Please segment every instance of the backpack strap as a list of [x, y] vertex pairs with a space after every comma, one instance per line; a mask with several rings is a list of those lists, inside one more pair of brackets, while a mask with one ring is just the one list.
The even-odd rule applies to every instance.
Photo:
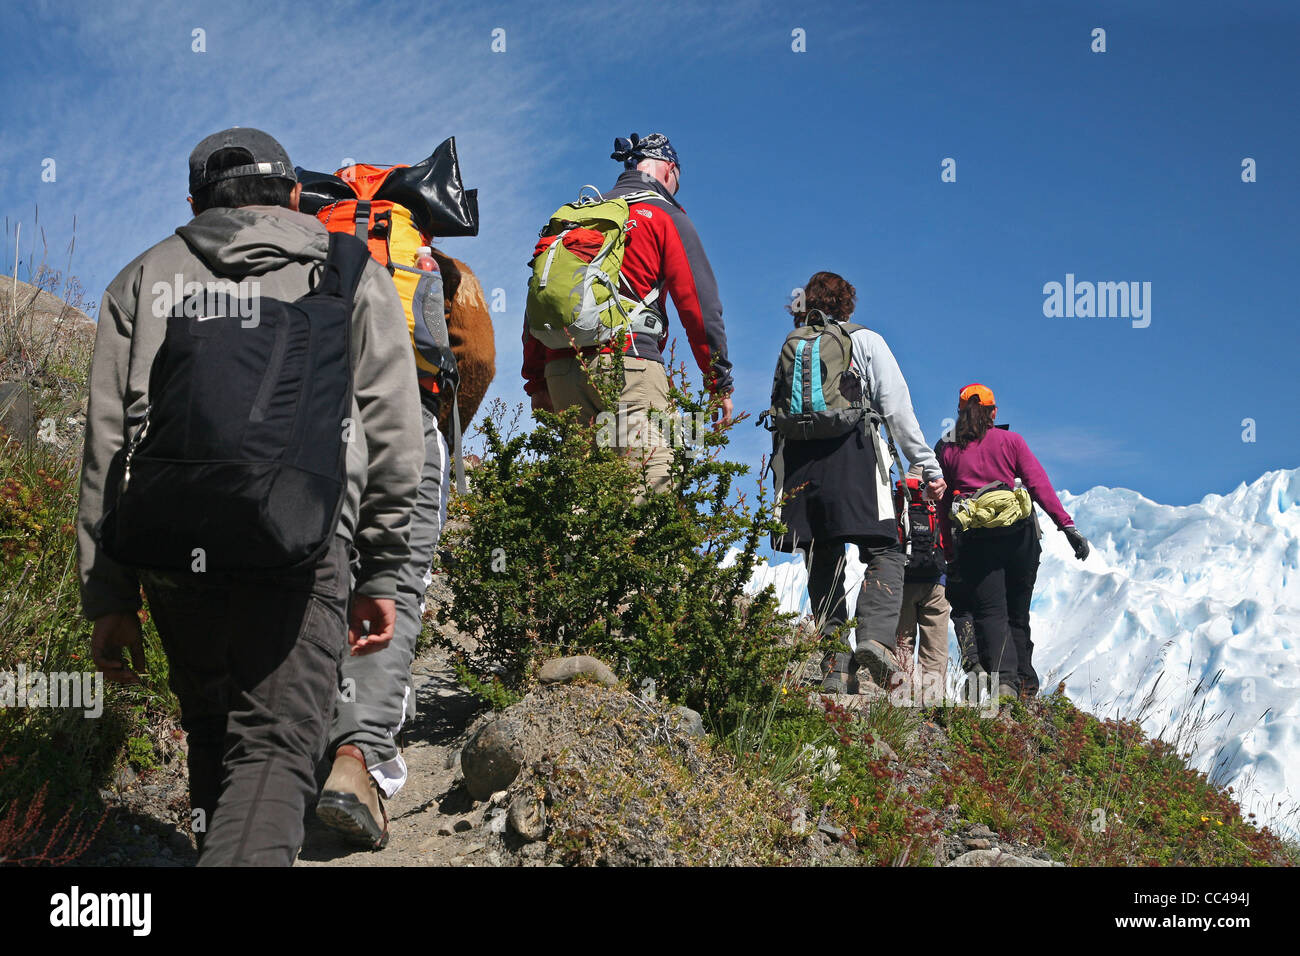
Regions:
[[363, 242], [367, 242], [369, 237], [369, 225], [371, 205], [371, 200], [357, 200], [354, 217], [356, 237]]
[[312, 294], [326, 296], [336, 296], [353, 299], [370, 255], [366, 243], [347, 233], [330, 232], [329, 237], [329, 248], [321, 276]]
[[[905, 554], [909, 559], [911, 555], [910, 526], [910, 518], [908, 514], [912, 500], [910, 488], [906, 484], [906, 474], [888, 423], [875, 407], [871, 390], [869, 370], [863, 369], [858, 372], [863, 385], [865, 400], [865, 413], [863, 417], [864, 429], [877, 429], [883, 427], [890, 457], [896, 466], [903, 481], [902, 495], [904, 499], [904, 506], [901, 510], [901, 518], [905, 540]], [[877, 456], [883, 482], [887, 487], [890, 483], [889, 465]]]
[[468, 489], [466, 483], [463, 452], [463, 443], [462, 424], [459, 412], [458, 395], [458, 389], [453, 389], [451, 396], [451, 416], [453, 428], [453, 438], [455, 449], [454, 468], [457, 493], [461, 495], [467, 494]]

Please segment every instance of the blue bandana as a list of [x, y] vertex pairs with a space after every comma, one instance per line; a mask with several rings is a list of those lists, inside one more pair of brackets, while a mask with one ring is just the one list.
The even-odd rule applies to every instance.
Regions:
[[665, 135], [658, 133], [651, 134], [643, 139], [634, 132], [629, 139], [616, 137], [611, 159], [622, 161], [626, 169], [633, 169], [642, 159], [654, 159], [675, 164], [680, 168], [681, 165], [676, 152]]

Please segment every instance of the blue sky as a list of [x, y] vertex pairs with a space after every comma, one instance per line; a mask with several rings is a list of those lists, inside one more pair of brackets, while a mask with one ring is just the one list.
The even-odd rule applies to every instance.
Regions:
[[[5, 274], [12, 266], [14, 223], [23, 222], [21, 279], [30, 265], [36, 206], [52, 265], [62, 269], [77, 218], [74, 270], [95, 300], [120, 267], [186, 220], [186, 156], [200, 137], [230, 125], [259, 126], [279, 138], [299, 166], [333, 170], [347, 157], [373, 162], [417, 162], [447, 135], [457, 135], [466, 182], [480, 190], [481, 236], [444, 245], [474, 267], [486, 290], [505, 289], [506, 311], [496, 314], [498, 369], [494, 395], [521, 401], [519, 333], [529, 257], [538, 226], [583, 184], [611, 185], [620, 169], [608, 156], [615, 135], [666, 131], [683, 157], [681, 201], [697, 224], [720, 284], [742, 409], [765, 408], [775, 354], [790, 323], [782, 305], [818, 269], [838, 271], [858, 287], [858, 320], [882, 333], [900, 360], [927, 438], [936, 439], [963, 383], [980, 380], [998, 393], [1001, 419], [1023, 433], [1061, 490], [1120, 485], [1177, 505], [1300, 462], [1297, 380], [1296, 228], [1300, 220], [1300, 10], [1292, 4], [1126, 3], [619, 4], [417, 3], [299, 5], [232, 1], [221, 4], [34, 4], [8, 11], [0, 49], [0, 210], [7, 219]], [[1045, 318], [1043, 285], [1075, 280], [1152, 283], [1150, 327], [1119, 318]], [[757, 463], [767, 441], [747, 423], [736, 430], [735, 456]], [[1241, 182], [1242, 158], [1256, 160], [1257, 182]], [[957, 182], [941, 182], [941, 161], [955, 159]], [[1095, 27], [1106, 29], [1106, 53], [1090, 51]], [[205, 30], [206, 53], [192, 51], [192, 30]], [[506, 52], [490, 50], [495, 28], [505, 29]], [[793, 29], [806, 31], [806, 52], [793, 52]], [[1241, 441], [1245, 418], [1254, 419], [1256, 442]], [[44, 160], [55, 160], [55, 182], [41, 181]]]

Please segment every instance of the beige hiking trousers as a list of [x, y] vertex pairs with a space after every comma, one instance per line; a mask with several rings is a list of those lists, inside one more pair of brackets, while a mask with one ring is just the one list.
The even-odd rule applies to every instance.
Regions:
[[919, 629], [918, 668], [924, 687], [935, 690], [941, 697], [946, 681], [948, 654], [948, 627], [951, 608], [942, 585], [936, 582], [905, 582], [903, 590], [903, 598], [897, 634], [898, 656], [906, 661], [910, 661], [912, 647], [917, 643], [916, 637]]
[[555, 411], [560, 412], [575, 405], [581, 408], [587, 422], [600, 424], [600, 437], [631, 457], [638, 467], [645, 467], [648, 488], [653, 494], [669, 491], [669, 468], [671, 461], [671, 448], [664, 439], [659, 414], [668, 414], [669, 402], [666, 370], [660, 362], [624, 355], [624, 384], [620, 394], [620, 409], [607, 410], [590, 380], [590, 373], [612, 370], [615, 356], [604, 353], [559, 359], [547, 363], [545, 372], [548, 391]]

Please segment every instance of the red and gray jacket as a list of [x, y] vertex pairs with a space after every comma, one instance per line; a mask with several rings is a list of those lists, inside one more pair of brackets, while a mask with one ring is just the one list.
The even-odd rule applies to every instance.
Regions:
[[[662, 200], [648, 199], [631, 204], [632, 213], [621, 273], [637, 297], [645, 297], [659, 282], [672, 299], [698, 365], [711, 392], [725, 394], [732, 390], [732, 366], [727, 357], [727, 342], [716, 281], [695, 228], [680, 205], [660, 183], [634, 169], [625, 171], [604, 198], [611, 198], [649, 190], [658, 193]], [[523, 331], [525, 391], [530, 395], [545, 389], [545, 364], [552, 360], [574, 355], [573, 349], [549, 349], [529, 333], [526, 316]], [[628, 350], [639, 356], [662, 363], [668, 325], [665, 320], [662, 337], [642, 332], [635, 334]], [[662, 295], [656, 304], [662, 313]]]

